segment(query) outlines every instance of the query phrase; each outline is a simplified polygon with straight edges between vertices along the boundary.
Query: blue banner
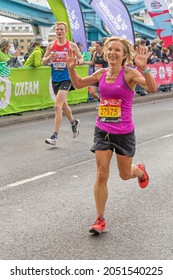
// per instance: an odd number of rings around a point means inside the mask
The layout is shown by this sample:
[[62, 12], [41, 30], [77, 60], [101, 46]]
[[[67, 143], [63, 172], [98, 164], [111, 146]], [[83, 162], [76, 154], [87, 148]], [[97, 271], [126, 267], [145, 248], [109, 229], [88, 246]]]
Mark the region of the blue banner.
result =
[[134, 32], [130, 16], [128, 11], [126, 7], [121, 0], [91, 0], [90, 4], [109, 30], [114, 36], [127, 38], [131, 43], [134, 43]]
[[72, 36], [75, 43], [79, 41], [82, 45], [82, 51], [87, 51], [87, 44], [85, 31], [84, 22], [80, 6], [78, 0], [63, 0], [63, 2], [67, 10], [68, 15], [72, 32]]

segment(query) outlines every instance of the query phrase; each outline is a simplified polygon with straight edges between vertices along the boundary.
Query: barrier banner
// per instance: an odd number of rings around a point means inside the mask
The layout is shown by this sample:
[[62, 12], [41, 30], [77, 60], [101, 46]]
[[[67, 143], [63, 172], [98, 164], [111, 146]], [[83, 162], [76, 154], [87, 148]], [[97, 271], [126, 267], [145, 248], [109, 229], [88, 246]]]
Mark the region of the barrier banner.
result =
[[166, 85], [171, 84], [173, 83], [173, 62], [171, 62], [167, 64], [160, 62], [153, 64], [148, 64], [147, 67], [149, 67], [151, 71], [152, 74], [156, 80], [158, 86], [162, 85]]
[[114, 36], [122, 37], [126, 38], [132, 43], [134, 43], [134, 33], [133, 26], [131, 20], [131, 18], [127, 9], [123, 2], [120, 0], [91, 0], [90, 4], [95, 11], [110, 31]]
[[173, 43], [172, 27], [171, 20], [171, 16], [169, 12], [168, 8], [164, 0], [156, 0], [158, 1], [152, 0], [144, 0], [145, 5], [150, 16], [156, 29], [156, 31], [160, 39], [165, 41], [165, 47], [167, 47]]
[[[0, 77], [0, 116], [15, 113], [41, 109], [53, 107], [55, 96], [52, 88], [51, 77], [51, 67], [47, 66], [36, 68], [27, 67], [17, 68], [11, 68], [11, 75], [7, 77]], [[69, 104], [76, 104], [88, 101], [88, 87], [77, 90], [69, 91], [67, 99]], [[77, 66], [76, 69], [77, 73], [82, 77], [88, 76], [88, 66]]]
[[2, 77], [6, 77], [10, 75], [11, 73], [9, 68], [7, 64], [7, 62], [0, 62], [0, 76]]
[[79, 1], [77, 0], [63, 0], [65, 7], [66, 7], [69, 19], [72, 32], [73, 41], [76, 43], [76, 42], [80, 42], [82, 45], [82, 51], [87, 51], [87, 45], [85, 29], [83, 17], [79, 3]]

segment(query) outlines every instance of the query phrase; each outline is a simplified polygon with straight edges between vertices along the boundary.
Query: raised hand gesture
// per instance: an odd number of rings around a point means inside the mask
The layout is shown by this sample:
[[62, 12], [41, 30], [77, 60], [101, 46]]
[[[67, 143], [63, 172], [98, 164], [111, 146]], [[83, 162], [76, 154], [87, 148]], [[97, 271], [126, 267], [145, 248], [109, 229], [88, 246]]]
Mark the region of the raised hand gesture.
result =
[[150, 54], [146, 46], [146, 48], [145, 48], [141, 46], [138, 46], [136, 50], [136, 54], [134, 58], [134, 61], [137, 67], [139, 67], [141, 69], [146, 68], [147, 64], [148, 56], [149, 58]]
[[68, 68], [70, 69], [74, 69], [77, 64], [78, 66], [78, 61], [75, 55], [75, 51], [71, 49], [69, 49], [68, 54], [66, 56], [66, 63]]

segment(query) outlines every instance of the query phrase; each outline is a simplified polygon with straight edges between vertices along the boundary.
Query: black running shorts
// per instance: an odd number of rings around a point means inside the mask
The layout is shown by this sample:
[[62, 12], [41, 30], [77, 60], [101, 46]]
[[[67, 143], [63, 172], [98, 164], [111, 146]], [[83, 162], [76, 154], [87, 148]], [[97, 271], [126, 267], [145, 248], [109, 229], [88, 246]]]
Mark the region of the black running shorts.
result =
[[116, 154], [130, 156], [128, 157], [133, 157], [135, 153], [136, 147], [135, 133], [133, 130], [131, 133], [125, 134], [111, 134], [106, 132], [102, 130], [97, 127], [95, 127], [94, 138], [94, 145], [92, 146], [91, 151], [94, 152], [97, 150], [111, 150], [115, 152]]
[[73, 88], [71, 81], [69, 80], [65, 81], [59, 82], [52, 81], [52, 85], [55, 96], [57, 94], [59, 90], [64, 90], [69, 91], [74, 90], [74, 86]]

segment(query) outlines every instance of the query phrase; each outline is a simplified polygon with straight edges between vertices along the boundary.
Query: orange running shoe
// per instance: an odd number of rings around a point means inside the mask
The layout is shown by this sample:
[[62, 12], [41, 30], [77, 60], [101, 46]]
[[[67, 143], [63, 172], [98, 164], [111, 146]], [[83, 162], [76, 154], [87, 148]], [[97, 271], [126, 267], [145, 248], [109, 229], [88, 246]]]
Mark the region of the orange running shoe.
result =
[[98, 216], [98, 217], [95, 222], [90, 228], [89, 231], [90, 233], [99, 234], [103, 232], [106, 232], [107, 231], [107, 227], [106, 222], [102, 215]]
[[148, 186], [149, 182], [149, 177], [146, 171], [144, 164], [139, 164], [136, 166], [140, 167], [138, 168], [144, 172], [144, 173], [142, 177], [143, 178], [138, 178], [138, 183], [141, 189], [142, 188], [146, 188]]

